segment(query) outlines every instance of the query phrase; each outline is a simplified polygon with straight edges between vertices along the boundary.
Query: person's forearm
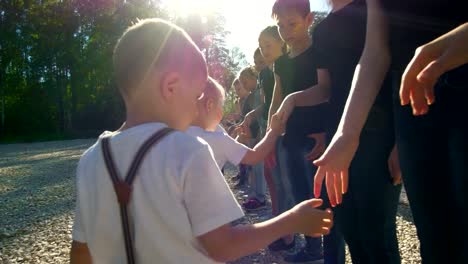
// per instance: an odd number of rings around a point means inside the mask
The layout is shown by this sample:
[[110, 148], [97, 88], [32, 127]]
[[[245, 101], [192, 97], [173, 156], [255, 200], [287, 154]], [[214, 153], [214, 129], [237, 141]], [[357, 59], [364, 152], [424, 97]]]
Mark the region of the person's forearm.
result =
[[323, 89], [325, 89], [326, 88], [319, 85], [316, 85], [302, 91], [300, 91], [290, 94], [294, 96], [294, 100], [295, 106], [301, 107], [304, 106], [311, 106], [323, 103], [328, 101], [329, 99], [329, 93]]
[[262, 116], [264, 109], [265, 104], [262, 104], [260, 105], [256, 108], [248, 113], [247, 114], [246, 116], [251, 116], [253, 118], [260, 118]]
[[358, 138], [367, 118], [369, 112], [380, 89], [390, 64], [390, 55], [388, 47], [388, 40], [386, 21], [376, 0], [368, 0], [368, 20], [366, 42], [364, 50], [358, 65], [356, 68], [350, 92], [337, 133]]
[[253, 149], [249, 150], [242, 160], [241, 163], [243, 164], [254, 165], [260, 162], [265, 159], [268, 154], [273, 150], [280, 133], [271, 129], [269, 129], [266, 134], [260, 142], [256, 144], [256, 145]]
[[261, 223], [240, 226], [230, 227], [226, 241], [228, 247], [224, 247], [214, 250], [216, 255], [210, 256], [217, 261], [224, 262], [232, 261], [244, 256], [249, 255], [265, 247], [278, 238], [294, 233], [294, 227], [293, 218], [288, 216], [292, 213], [288, 211], [279, 216]]

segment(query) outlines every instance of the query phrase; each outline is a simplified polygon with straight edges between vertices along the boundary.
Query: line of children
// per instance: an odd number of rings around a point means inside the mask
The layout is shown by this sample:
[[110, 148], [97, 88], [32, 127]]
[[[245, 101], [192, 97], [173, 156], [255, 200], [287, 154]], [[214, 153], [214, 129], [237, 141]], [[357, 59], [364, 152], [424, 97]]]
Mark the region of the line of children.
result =
[[[129, 166], [136, 151], [147, 138], [164, 127], [184, 131], [194, 122], [198, 114], [198, 101], [203, 95], [207, 80], [206, 63], [202, 54], [187, 34], [175, 25], [159, 19], [147, 19], [139, 22], [127, 30], [117, 43], [114, 53], [114, 63], [119, 89], [126, 106], [126, 121], [122, 128], [114, 132], [106, 132], [82, 155], [77, 170], [77, 200], [70, 263], [126, 263], [123, 234], [119, 216], [119, 206], [113, 186], [105, 166], [100, 148], [102, 137], [109, 137], [118, 171], [125, 171]], [[321, 204], [321, 200], [308, 200], [281, 215], [263, 223], [241, 226], [230, 226], [232, 221], [242, 217], [243, 213], [220, 172], [209, 146], [203, 141], [181, 132], [174, 132], [166, 137], [148, 153], [133, 184], [128, 209], [130, 216], [130, 231], [135, 241], [135, 258], [138, 263], [209, 263], [229, 261], [254, 252], [282, 236], [296, 232], [312, 235], [327, 234], [332, 225], [332, 212], [314, 209]]]

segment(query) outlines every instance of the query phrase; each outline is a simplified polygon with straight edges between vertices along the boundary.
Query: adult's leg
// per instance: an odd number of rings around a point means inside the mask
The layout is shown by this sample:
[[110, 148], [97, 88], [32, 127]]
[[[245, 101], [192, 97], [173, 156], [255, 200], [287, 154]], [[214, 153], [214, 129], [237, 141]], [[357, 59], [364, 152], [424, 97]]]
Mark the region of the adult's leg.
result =
[[436, 88], [436, 95], [437, 100], [430, 108], [428, 114], [421, 116], [414, 116], [410, 106], [400, 107], [398, 100], [394, 103], [397, 140], [403, 179], [421, 246], [421, 256], [424, 263], [457, 263], [457, 245], [453, 239], [460, 231], [455, 223], [457, 215], [453, 206], [451, 182], [449, 168], [449, 161], [447, 140], [448, 136], [444, 118], [450, 118], [444, 115], [441, 100], [446, 100], [440, 97], [440, 89]]
[[339, 220], [339, 225], [349, 247], [353, 263], [400, 263], [395, 221], [401, 186], [393, 186], [388, 166], [388, 160], [394, 141], [391, 115], [387, 115], [375, 107], [361, 135], [360, 144], [349, 170], [349, 185], [348, 192], [344, 197]]

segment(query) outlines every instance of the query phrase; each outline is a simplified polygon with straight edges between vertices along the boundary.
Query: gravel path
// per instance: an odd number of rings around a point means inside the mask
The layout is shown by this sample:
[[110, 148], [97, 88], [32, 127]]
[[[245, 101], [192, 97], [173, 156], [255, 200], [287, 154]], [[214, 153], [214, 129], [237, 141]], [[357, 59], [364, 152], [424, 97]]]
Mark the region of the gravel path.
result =
[[[68, 263], [71, 238], [71, 228], [73, 221], [73, 211], [75, 199], [75, 168], [81, 153], [96, 140], [93, 139], [39, 143], [0, 145], [0, 263]], [[403, 195], [397, 219], [400, 250], [402, 257], [402, 263], [420, 263], [419, 252], [419, 245], [407, 202]], [[258, 263], [282, 263], [282, 255], [272, 254], [267, 250], [262, 250], [257, 253], [234, 262], [235, 264]], [[267, 219], [271, 216], [269, 207], [254, 213], [250, 213], [236, 223], [252, 223]], [[225, 171], [228, 182], [233, 184], [229, 178], [237, 173], [234, 167], [230, 167]], [[239, 201], [243, 201], [246, 189], [236, 190], [234, 192]]]

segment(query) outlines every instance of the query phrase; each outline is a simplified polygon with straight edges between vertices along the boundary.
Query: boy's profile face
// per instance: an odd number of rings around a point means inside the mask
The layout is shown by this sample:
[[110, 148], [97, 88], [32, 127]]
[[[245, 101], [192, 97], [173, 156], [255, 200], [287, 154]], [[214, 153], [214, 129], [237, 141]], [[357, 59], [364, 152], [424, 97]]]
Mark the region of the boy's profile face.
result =
[[242, 74], [239, 78], [239, 79], [244, 90], [246, 90], [247, 93], [249, 93], [255, 89], [256, 88], [257, 80], [249, 76], [246, 76], [246, 74]]
[[247, 91], [243, 88], [241, 83], [239, 82], [237, 83], [236, 83], [234, 87], [237, 95], [238, 97], [243, 98], [245, 97], [250, 93]]
[[288, 9], [290, 10], [285, 10], [276, 16], [276, 21], [280, 35], [284, 42], [289, 46], [294, 47], [298, 43], [303, 41], [308, 38], [308, 30], [312, 22], [314, 14], [310, 13], [304, 16], [297, 11], [293, 9]]

